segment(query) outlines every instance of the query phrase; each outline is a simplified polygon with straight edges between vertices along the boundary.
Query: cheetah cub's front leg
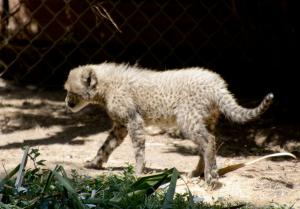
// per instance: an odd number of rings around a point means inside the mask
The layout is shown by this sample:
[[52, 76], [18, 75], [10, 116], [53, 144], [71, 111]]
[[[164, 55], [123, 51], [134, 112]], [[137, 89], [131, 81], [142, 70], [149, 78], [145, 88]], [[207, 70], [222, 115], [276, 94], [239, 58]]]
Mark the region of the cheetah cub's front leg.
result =
[[86, 168], [101, 169], [103, 165], [103, 163], [106, 163], [110, 155], [123, 141], [127, 134], [127, 128], [119, 124], [115, 123], [110, 131], [108, 136], [103, 144], [99, 149], [96, 155], [93, 160], [86, 162], [85, 165]]
[[144, 124], [143, 120], [139, 114], [135, 112], [130, 118], [128, 124], [128, 129], [129, 135], [132, 141], [133, 146], [135, 153], [136, 166], [136, 170], [135, 172], [138, 176], [144, 172], [145, 164], [145, 135]]

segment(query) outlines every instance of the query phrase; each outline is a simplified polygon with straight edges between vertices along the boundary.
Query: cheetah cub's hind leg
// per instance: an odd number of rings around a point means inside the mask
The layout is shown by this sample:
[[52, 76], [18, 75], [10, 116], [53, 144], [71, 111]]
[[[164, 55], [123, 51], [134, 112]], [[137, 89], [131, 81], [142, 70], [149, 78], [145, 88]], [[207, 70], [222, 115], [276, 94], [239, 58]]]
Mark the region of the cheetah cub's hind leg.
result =
[[[178, 125], [183, 133], [197, 145], [198, 145], [200, 155], [200, 159], [196, 168], [192, 173], [192, 175], [198, 175], [204, 167], [204, 175], [206, 183], [213, 189], [219, 185], [218, 179], [219, 177], [217, 172], [216, 157], [216, 148], [215, 137], [211, 134], [210, 134], [205, 125], [202, 119], [200, 114], [195, 110], [188, 110], [190, 111], [182, 111], [182, 115], [179, 110], [179, 113], [177, 117], [177, 121]], [[201, 159], [203, 155], [203, 160]], [[184, 113], [188, 112], [188, 114]], [[204, 161], [204, 166], [203, 164]]]
[[96, 155], [92, 161], [89, 161], [85, 163], [85, 167], [88, 168], [99, 169], [103, 168], [103, 163], [106, 163], [110, 155], [123, 141], [127, 134], [127, 128], [123, 126], [118, 124], [114, 124], [112, 129], [110, 131], [108, 136], [103, 144], [99, 149]]
[[[206, 183], [213, 188], [217, 187], [219, 183], [218, 182], [218, 177], [216, 161], [216, 150], [215, 137], [207, 131], [206, 127], [203, 124], [199, 123], [201, 124], [196, 125], [194, 129], [191, 134], [191, 138], [199, 147], [200, 152], [204, 158], [204, 175]], [[197, 164], [201, 163], [201, 161]]]
[[[210, 134], [211, 134], [216, 137], [216, 127], [219, 117], [219, 110], [218, 112], [217, 108], [212, 108], [211, 114], [210, 116], [206, 118], [205, 123], [206, 127]], [[198, 163], [196, 167], [193, 171], [189, 173], [189, 177], [196, 177], [201, 176], [204, 174], [204, 170], [205, 166], [204, 157], [200, 151], [200, 155]]]
[[198, 177], [204, 174], [204, 170], [205, 166], [204, 157], [203, 158], [202, 153], [198, 153], [200, 154], [198, 163], [195, 169], [188, 174], [189, 177]]

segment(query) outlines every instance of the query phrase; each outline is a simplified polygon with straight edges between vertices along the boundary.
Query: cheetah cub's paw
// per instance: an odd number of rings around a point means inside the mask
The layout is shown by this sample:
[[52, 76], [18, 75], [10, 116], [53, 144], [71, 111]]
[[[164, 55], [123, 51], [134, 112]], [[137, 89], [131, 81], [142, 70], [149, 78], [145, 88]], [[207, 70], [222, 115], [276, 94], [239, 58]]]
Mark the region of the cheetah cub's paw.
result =
[[219, 175], [218, 174], [217, 169], [212, 169], [210, 173], [206, 175], [205, 180], [205, 181], [207, 185], [207, 190], [211, 190], [210, 191], [218, 189], [221, 187], [222, 187], [222, 183], [217, 179], [219, 179]]
[[86, 161], [84, 165], [85, 168], [92, 169], [103, 169], [102, 163], [100, 162], [101, 163], [97, 162], [96, 162], [93, 160], [91, 161]]

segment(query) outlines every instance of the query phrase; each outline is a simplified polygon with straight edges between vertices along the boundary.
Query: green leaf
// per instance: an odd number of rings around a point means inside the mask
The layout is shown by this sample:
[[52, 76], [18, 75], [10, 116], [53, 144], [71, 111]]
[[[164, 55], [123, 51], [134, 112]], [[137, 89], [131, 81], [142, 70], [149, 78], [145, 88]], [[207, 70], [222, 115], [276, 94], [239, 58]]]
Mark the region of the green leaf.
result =
[[29, 205], [23, 208], [24, 209], [31, 209], [36, 208], [36, 205], [40, 199], [40, 197], [37, 197], [31, 200], [30, 201]]
[[67, 178], [67, 174], [65, 170], [61, 165], [57, 165], [55, 169], [55, 171], [58, 171], [56, 172], [60, 171], [62, 175], [62, 176]]
[[49, 172], [47, 179], [42, 191], [41, 196], [43, 196], [48, 190], [50, 186], [53, 179], [53, 172]]
[[173, 200], [175, 192], [177, 179], [179, 178], [179, 174], [176, 168], [174, 168], [173, 171], [169, 187], [167, 192], [165, 198], [162, 208], [163, 209], [172, 209], [173, 207]]
[[144, 176], [138, 179], [131, 187], [133, 191], [144, 190], [147, 195], [149, 195], [153, 193], [158, 187], [166, 183], [170, 182], [172, 175], [175, 169], [176, 168], [173, 168], [161, 173]]
[[9, 209], [11, 208], [7, 205], [1, 202], [0, 203], [0, 208]]
[[20, 164], [18, 164], [15, 168], [4, 177], [0, 182], [0, 190], [6, 182], [17, 173], [20, 167]]
[[75, 190], [67, 178], [62, 176], [57, 172], [56, 171], [52, 171], [52, 172], [54, 176], [61, 184], [67, 191], [70, 196], [71, 202], [72, 200], [73, 206], [77, 209], [85, 209], [85, 207], [79, 197]]
[[[170, 182], [172, 175], [175, 169], [177, 171], [174, 167], [164, 172], [155, 174], [148, 175], [138, 178], [138, 180], [131, 185], [130, 192], [126, 195], [126, 198], [130, 197], [147, 195], [148, 196], [155, 192], [158, 187], [166, 183]], [[120, 203], [125, 197], [123, 196], [115, 196], [109, 200], [112, 203]]]

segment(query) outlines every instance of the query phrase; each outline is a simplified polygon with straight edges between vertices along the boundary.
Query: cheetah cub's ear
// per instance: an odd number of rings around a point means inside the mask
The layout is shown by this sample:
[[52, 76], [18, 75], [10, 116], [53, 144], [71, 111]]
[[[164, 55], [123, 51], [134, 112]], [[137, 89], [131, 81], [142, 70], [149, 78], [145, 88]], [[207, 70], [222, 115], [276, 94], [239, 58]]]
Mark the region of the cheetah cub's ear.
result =
[[94, 73], [93, 69], [87, 69], [82, 72], [82, 77], [81, 79], [83, 84], [86, 88], [93, 89], [95, 88], [97, 84], [97, 80], [95, 72]]

